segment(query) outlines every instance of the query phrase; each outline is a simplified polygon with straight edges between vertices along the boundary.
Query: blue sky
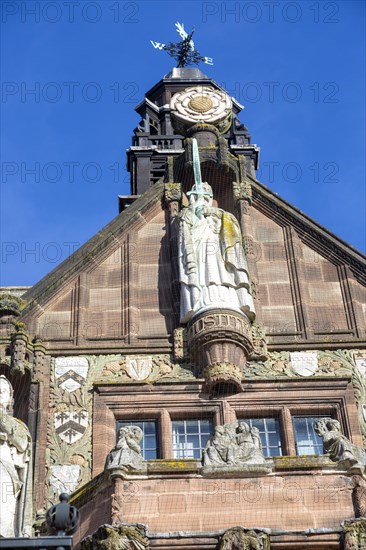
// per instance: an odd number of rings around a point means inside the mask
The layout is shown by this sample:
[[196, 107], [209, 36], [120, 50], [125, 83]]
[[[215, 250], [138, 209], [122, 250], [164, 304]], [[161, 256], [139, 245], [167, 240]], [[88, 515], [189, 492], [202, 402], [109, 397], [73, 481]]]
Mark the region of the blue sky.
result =
[[177, 41], [174, 22], [184, 22], [186, 29], [195, 28], [195, 45], [202, 54], [213, 58], [214, 66], [201, 65], [201, 70], [214, 79], [246, 107], [239, 118], [249, 127], [253, 142], [261, 147], [259, 179], [274, 191], [356, 248], [365, 252], [365, 77], [365, 3], [360, 1], [248, 1], [240, 2], [96, 1], [1, 1], [2, 12], [1, 233], [2, 244], [1, 285], [33, 285], [118, 214], [117, 194], [129, 194], [129, 176], [125, 169], [125, 151], [129, 147], [133, 130], [140, 119], [133, 109], [148, 90], [175, 66], [171, 58], [151, 46], [150, 39], [161, 42]]

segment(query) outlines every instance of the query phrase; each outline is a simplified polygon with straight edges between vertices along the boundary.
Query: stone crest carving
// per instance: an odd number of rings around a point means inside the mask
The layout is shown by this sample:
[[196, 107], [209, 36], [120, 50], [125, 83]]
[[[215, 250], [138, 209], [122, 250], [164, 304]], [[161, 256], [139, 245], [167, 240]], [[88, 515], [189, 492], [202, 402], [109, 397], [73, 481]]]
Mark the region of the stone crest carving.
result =
[[188, 365], [181, 365], [171, 362], [169, 355], [141, 355], [137, 356], [120, 356], [106, 362], [101, 374], [102, 378], [109, 377], [116, 377], [122, 380], [131, 380], [153, 382], [157, 381], [163, 378], [180, 379], [189, 379], [194, 378], [193, 369]]
[[53, 490], [56, 498], [62, 493], [71, 494], [77, 487], [80, 477], [81, 469], [79, 465], [75, 464], [69, 464], [65, 465], [59, 465], [51, 466], [50, 471], [49, 483]]
[[232, 424], [226, 424], [222, 426], [216, 426], [214, 436], [207, 443], [203, 453], [203, 472], [208, 473], [217, 471], [222, 475], [223, 471], [246, 470], [252, 472], [256, 471], [266, 473], [270, 473], [272, 464], [267, 463], [263, 455], [261, 440], [258, 429], [254, 427], [252, 429], [247, 422], [241, 420]]
[[65, 442], [68, 444], [72, 444], [79, 440], [84, 435], [88, 425], [88, 411], [84, 410], [65, 410], [54, 413], [54, 423], [57, 435]]
[[109, 454], [106, 459], [105, 468], [107, 471], [118, 470], [125, 472], [136, 471], [145, 472], [147, 467], [141, 453], [141, 449], [139, 444], [143, 436], [142, 430], [137, 426], [127, 426], [120, 428], [117, 443], [115, 447]]
[[146, 380], [150, 376], [152, 369], [152, 356], [137, 356], [131, 357], [127, 356], [126, 359], [126, 367], [125, 365], [126, 372], [130, 378], [139, 381]]
[[366, 352], [355, 352], [354, 355], [354, 360], [357, 368], [362, 376], [366, 378]]
[[13, 397], [13, 389], [11, 384], [5, 376], [1, 375], [0, 380], [0, 505], [1, 509], [0, 518], [0, 537], [22, 537], [31, 535], [32, 516], [31, 512], [32, 494], [31, 489], [32, 485], [31, 478], [31, 438], [27, 426], [20, 420], [14, 417], [8, 410], [12, 407]]
[[301, 376], [311, 376], [318, 370], [318, 365], [317, 352], [290, 352], [291, 365], [295, 373]]
[[329, 455], [331, 460], [338, 463], [339, 467], [346, 469], [348, 473], [357, 474], [364, 476], [366, 464], [366, 454], [365, 450], [353, 444], [341, 433], [340, 424], [337, 420], [325, 417], [321, 419], [314, 424], [314, 429], [323, 440], [324, 452]]
[[98, 530], [91, 535], [81, 541], [81, 550], [142, 550], [150, 548], [149, 541], [146, 535], [146, 527], [140, 524], [121, 524], [117, 526], [104, 525], [98, 528]]
[[84, 357], [57, 357], [55, 360], [55, 378], [58, 386], [70, 392], [72, 392], [78, 389], [85, 384], [87, 378], [89, 366], [88, 360]]
[[220, 543], [219, 550], [270, 550], [270, 540], [268, 534], [267, 534], [252, 530], [247, 530], [241, 527], [234, 527], [225, 532], [221, 539]]

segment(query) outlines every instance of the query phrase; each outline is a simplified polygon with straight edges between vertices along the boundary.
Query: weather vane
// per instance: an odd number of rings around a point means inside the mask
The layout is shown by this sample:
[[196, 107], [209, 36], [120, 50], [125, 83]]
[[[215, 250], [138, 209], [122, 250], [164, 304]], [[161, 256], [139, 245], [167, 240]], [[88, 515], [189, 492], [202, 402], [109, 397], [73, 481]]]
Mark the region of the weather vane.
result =
[[178, 33], [182, 38], [181, 42], [165, 44], [158, 43], [151, 40], [151, 43], [155, 49], [164, 50], [172, 57], [177, 60], [177, 67], [180, 68], [187, 66], [189, 64], [196, 64], [203, 62], [209, 65], [213, 65], [213, 61], [212, 58], [202, 56], [194, 47], [194, 43], [192, 39], [194, 33], [194, 29], [190, 34], [186, 32], [182, 23], [177, 22], [175, 26]]

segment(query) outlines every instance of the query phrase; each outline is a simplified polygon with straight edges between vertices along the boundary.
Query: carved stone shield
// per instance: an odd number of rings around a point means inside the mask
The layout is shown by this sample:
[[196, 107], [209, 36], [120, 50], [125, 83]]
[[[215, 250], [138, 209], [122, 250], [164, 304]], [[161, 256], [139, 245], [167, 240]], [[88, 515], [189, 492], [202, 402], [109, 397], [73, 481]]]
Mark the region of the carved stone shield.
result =
[[84, 434], [88, 426], [88, 412], [84, 410], [79, 411], [63, 411], [54, 414], [54, 423], [56, 431], [61, 440], [62, 440], [69, 444], [72, 444], [79, 440]]
[[363, 377], [366, 377], [366, 353], [364, 352], [358, 352], [354, 354], [354, 358], [356, 365], [356, 366], [360, 373]]
[[88, 360], [84, 357], [57, 357], [55, 360], [55, 377], [57, 385], [63, 389], [67, 390], [68, 392], [72, 392], [81, 387], [86, 382], [89, 366]]
[[50, 475], [49, 480], [50, 485], [54, 491], [58, 495], [64, 493], [71, 494], [76, 488], [78, 484], [80, 476], [81, 469], [79, 465], [72, 465], [59, 465], [51, 466], [51, 471]]
[[301, 376], [311, 376], [318, 370], [318, 365], [317, 352], [291, 352], [290, 355], [292, 368], [295, 372], [297, 374]]
[[126, 365], [125, 370], [129, 377], [135, 380], [139, 381], [146, 380], [150, 376], [152, 369], [152, 356], [135, 356], [133, 357], [126, 357]]

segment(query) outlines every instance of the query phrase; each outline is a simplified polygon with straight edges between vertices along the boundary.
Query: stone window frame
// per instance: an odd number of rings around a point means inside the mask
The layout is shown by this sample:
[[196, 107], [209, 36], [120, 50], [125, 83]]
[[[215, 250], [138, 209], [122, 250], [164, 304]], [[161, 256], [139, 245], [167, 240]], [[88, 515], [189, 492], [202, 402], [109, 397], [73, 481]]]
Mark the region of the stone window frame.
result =
[[262, 407], [259, 412], [257, 407], [247, 407], [244, 409], [235, 407], [235, 411], [237, 420], [243, 420], [251, 418], [277, 418], [279, 422], [282, 452], [282, 456], [303, 456], [296, 453], [296, 440], [293, 422], [293, 417], [297, 417], [301, 416], [308, 417], [319, 416], [335, 418], [340, 421], [343, 434], [347, 432], [343, 425], [339, 409], [336, 403], [324, 405], [302, 404], [301, 406], [288, 404], [276, 407]]
[[160, 445], [158, 429], [158, 422], [156, 419], [144, 418], [142, 419], [130, 419], [126, 420], [122, 419], [121, 420], [117, 419], [116, 424], [116, 442], [118, 439], [118, 430], [124, 425], [128, 426], [129, 425], [134, 425], [134, 422], [142, 424], [142, 423], [146, 422], [146, 423], [150, 422], [155, 424], [155, 447], [146, 448], [146, 441], [144, 440], [145, 436], [145, 427], [139, 426], [142, 430], [143, 434], [143, 438], [140, 443], [141, 450], [144, 457], [144, 452], [151, 450], [156, 451], [157, 457], [153, 459], [147, 459], [150, 460], [158, 460], [160, 457]]
[[[149, 399], [148, 395], [142, 393], [138, 395], [134, 394], [135, 385], [123, 386], [117, 388], [106, 385], [98, 385], [97, 390], [94, 395], [93, 433], [93, 476], [98, 474], [103, 470], [106, 457], [115, 444], [117, 421], [146, 420], [156, 421], [160, 460], [173, 460], [172, 420], [212, 418], [213, 427], [224, 422], [225, 417], [223, 400], [219, 400], [214, 403], [200, 401], [197, 384], [192, 392], [179, 388], [179, 398], [175, 397], [173, 401], [169, 399], [164, 399], [165, 395], [164, 389], [160, 388], [163, 393], [157, 392], [153, 399]], [[183, 396], [188, 394], [193, 394], [193, 401], [185, 402]]]
[[132, 414], [127, 411], [122, 415], [119, 413], [115, 420], [115, 426], [120, 421], [155, 421], [157, 428], [157, 441], [159, 458], [154, 460], [164, 459], [167, 460], [178, 460], [174, 458], [173, 443], [173, 437], [172, 422], [176, 420], [195, 420], [208, 419], [212, 420], [213, 430], [217, 424], [217, 412], [214, 407], [210, 407], [210, 410], [203, 413], [199, 407], [188, 407], [183, 409], [182, 405], [179, 411], [172, 409], [153, 409], [145, 413], [141, 412]]
[[280, 417], [282, 427], [282, 442], [283, 456], [296, 456], [295, 443], [292, 422], [292, 415], [316, 415], [333, 416], [340, 421], [343, 434], [357, 445], [362, 446], [362, 436], [359, 425], [358, 414], [353, 387], [350, 378], [313, 378], [278, 380], [251, 379], [243, 382], [243, 392], [231, 396], [212, 398], [202, 392], [202, 381], [187, 381], [183, 383], [166, 383], [150, 385], [142, 384], [113, 384], [100, 382], [94, 385], [93, 420], [93, 476], [99, 474], [103, 470], [106, 457], [115, 444], [116, 432], [116, 420], [157, 420], [161, 460], [173, 460], [171, 419], [212, 417], [214, 426], [235, 422], [238, 417], [272, 416], [277, 413]]

